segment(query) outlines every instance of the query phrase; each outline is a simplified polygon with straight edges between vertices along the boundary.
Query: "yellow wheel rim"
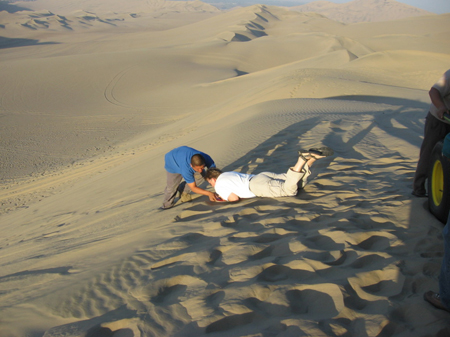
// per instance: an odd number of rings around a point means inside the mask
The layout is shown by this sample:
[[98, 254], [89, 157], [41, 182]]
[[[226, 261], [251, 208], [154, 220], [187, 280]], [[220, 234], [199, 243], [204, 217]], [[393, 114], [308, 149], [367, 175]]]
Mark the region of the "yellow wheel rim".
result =
[[432, 189], [431, 194], [433, 199], [433, 203], [437, 206], [441, 205], [443, 195], [444, 185], [444, 177], [442, 165], [440, 161], [436, 160], [433, 167], [431, 189]]

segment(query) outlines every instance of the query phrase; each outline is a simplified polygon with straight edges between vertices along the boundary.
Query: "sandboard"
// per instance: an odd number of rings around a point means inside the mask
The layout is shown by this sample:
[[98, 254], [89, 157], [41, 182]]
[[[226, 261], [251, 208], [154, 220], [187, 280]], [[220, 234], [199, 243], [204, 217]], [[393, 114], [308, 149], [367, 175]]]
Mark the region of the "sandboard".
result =
[[226, 201], [221, 198], [216, 193], [216, 199], [219, 201], [211, 201], [208, 197], [205, 202], [208, 205], [218, 205], [223, 203], [226, 202]]

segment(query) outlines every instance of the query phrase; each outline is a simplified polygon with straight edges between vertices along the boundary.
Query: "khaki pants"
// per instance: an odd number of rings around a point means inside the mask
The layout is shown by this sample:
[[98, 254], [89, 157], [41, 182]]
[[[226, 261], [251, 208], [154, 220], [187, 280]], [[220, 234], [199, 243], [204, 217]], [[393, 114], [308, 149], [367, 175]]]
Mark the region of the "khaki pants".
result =
[[277, 174], [269, 172], [263, 172], [256, 175], [250, 180], [249, 188], [257, 197], [273, 197], [271, 198], [290, 196], [295, 196], [299, 188], [303, 188], [307, 183], [307, 179], [311, 174], [310, 169], [306, 163], [302, 171], [303, 172], [295, 172], [290, 169], [284, 174]]

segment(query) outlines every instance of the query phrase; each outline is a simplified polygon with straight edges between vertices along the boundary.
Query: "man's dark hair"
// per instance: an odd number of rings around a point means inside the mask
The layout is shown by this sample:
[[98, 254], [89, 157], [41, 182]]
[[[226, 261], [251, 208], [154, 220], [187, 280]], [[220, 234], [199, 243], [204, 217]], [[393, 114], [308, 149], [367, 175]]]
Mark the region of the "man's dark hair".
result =
[[196, 154], [191, 157], [191, 164], [193, 167], [204, 166], [205, 164], [205, 160], [203, 156], [199, 154]]
[[219, 169], [215, 168], [211, 168], [207, 170], [204, 178], [207, 180], [210, 179], [217, 179], [220, 175], [223, 172]]

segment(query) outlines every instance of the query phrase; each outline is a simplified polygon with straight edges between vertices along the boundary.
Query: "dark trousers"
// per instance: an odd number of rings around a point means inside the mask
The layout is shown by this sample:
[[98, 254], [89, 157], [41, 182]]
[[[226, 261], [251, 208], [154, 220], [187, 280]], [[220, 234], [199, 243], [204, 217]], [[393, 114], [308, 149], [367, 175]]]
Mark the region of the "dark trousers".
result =
[[413, 187], [414, 192], [421, 194], [426, 193], [425, 182], [427, 178], [431, 157], [432, 151], [437, 142], [444, 139], [447, 134], [450, 133], [450, 125], [439, 120], [430, 113], [428, 113], [425, 120], [424, 134], [424, 138], [421, 146], [419, 158], [414, 178]]
[[[192, 192], [189, 186], [185, 182], [181, 183], [183, 179], [181, 174], [170, 173], [166, 171], [167, 177], [167, 182], [164, 194], [164, 198], [162, 208], [169, 208], [173, 206], [177, 192], [182, 193], [190, 193]], [[198, 173], [194, 173], [194, 178], [197, 186], [201, 185], [205, 181], [203, 177], [203, 171], [202, 174]]]
[[447, 223], [443, 230], [444, 244], [444, 255], [441, 266], [441, 270], [439, 278], [439, 285], [441, 301], [450, 311], [450, 215], [447, 222]]

